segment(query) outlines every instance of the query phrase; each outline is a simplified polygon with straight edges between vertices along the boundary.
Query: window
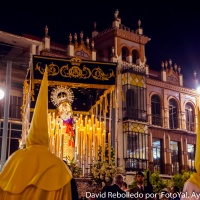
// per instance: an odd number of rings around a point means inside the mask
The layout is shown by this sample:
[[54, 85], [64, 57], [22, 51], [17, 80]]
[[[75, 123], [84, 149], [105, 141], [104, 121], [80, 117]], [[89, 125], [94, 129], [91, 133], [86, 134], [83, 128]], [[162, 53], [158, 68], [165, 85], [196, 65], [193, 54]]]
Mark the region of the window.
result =
[[194, 145], [195, 144], [189, 144], [187, 145], [188, 157], [188, 165], [189, 171], [195, 171], [195, 164], [194, 166], [195, 160], [195, 153], [194, 148], [195, 150]]
[[127, 107], [131, 107], [130, 108], [134, 107], [134, 90], [132, 89], [128, 89], [126, 93], [126, 103]]
[[126, 162], [125, 166], [126, 170], [130, 171], [131, 170], [143, 170], [147, 169], [147, 134], [143, 133], [135, 132], [129, 132], [127, 135], [127, 145], [125, 162]]
[[22, 97], [14, 96], [10, 96], [10, 115], [9, 117], [13, 119], [21, 119], [21, 107], [23, 102]]
[[152, 120], [152, 124], [155, 125], [161, 126], [162, 124], [161, 112], [160, 99], [158, 95], [153, 95], [151, 98], [151, 108]]
[[133, 50], [132, 53], [132, 63], [134, 64], [138, 64], [139, 54], [137, 50]]
[[190, 103], [187, 103], [185, 109], [186, 123], [186, 130], [194, 132], [195, 123], [194, 122], [194, 110]]
[[122, 61], [127, 61], [128, 51], [128, 49], [126, 47], [122, 47]]
[[[6, 158], [7, 158], [14, 152], [19, 148], [19, 139], [21, 139], [22, 129], [22, 125], [20, 124], [18, 124], [10, 122], [11, 123], [8, 123], [7, 141], [7, 147]], [[3, 122], [0, 122], [0, 148], [2, 148], [2, 144], [3, 128]], [[0, 153], [1, 155], [1, 150]]]
[[[129, 119], [144, 121], [147, 121], [146, 108], [146, 88], [135, 86], [125, 85], [124, 84], [123, 89], [126, 99], [123, 103], [123, 118], [124, 120]], [[129, 87], [129, 89], [126, 88]]]
[[174, 99], [170, 99], [169, 104], [169, 125], [170, 129], [174, 129], [178, 128], [178, 113], [177, 104], [175, 100]]
[[[14, 96], [10, 96], [10, 101], [9, 114], [9, 118], [13, 119], [17, 119], [21, 120], [21, 107], [23, 103], [23, 99], [22, 97]], [[4, 101], [1, 100], [0, 105], [0, 118], [3, 118], [4, 114]]]
[[179, 167], [180, 169], [179, 163], [181, 163], [179, 159], [180, 158], [179, 153], [179, 149], [178, 142], [172, 141], [170, 141], [171, 156], [172, 172], [173, 175], [177, 173], [179, 173]]
[[160, 173], [164, 172], [163, 171], [163, 151], [162, 146], [161, 139], [157, 138], [153, 138], [152, 140], [153, 152], [153, 159], [154, 167], [154, 171], [158, 171]]

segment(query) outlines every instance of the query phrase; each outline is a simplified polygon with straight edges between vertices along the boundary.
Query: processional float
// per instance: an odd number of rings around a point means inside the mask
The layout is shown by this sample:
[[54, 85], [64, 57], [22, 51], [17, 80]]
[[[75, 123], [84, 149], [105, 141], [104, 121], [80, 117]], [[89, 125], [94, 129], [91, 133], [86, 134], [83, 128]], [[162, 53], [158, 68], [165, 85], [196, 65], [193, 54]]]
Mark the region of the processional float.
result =
[[[102, 151], [101, 155], [103, 160], [105, 159], [106, 143], [108, 146], [108, 151], [110, 151], [113, 140], [112, 139], [114, 134], [112, 128], [116, 117], [115, 113], [113, 116], [113, 110], [116, 106], [116, 88], [115, 84], [116, 78], [116, 63], [90, 61], [83, 61], [79, 58], [66, 59], [40, 56], [33, 56], [33, 64], [28, 77], [24, 83], [24, 93], [22, 111], [23, 128], [21, 146], [25, 145], [26, 136], [28, 131], [30, 119], [32, 115], [45, 68], [46, 66], [48, 70], [48, 80], [49, 102], [48, 117], [49, 145], [50, 151], [62, 159], [74, 160], [82, 169], [83, 176], [87, 176], [90, 165], [98, 159], [99, 146]], [[90, 95], [87, 96], [86, 102], [89, 102], [89, 106], [82, 104], [83, 97], [85, 97], [83, 91], [87, 91]], [[109, 158], [110, 159], [111, 152], [108, 152]]]

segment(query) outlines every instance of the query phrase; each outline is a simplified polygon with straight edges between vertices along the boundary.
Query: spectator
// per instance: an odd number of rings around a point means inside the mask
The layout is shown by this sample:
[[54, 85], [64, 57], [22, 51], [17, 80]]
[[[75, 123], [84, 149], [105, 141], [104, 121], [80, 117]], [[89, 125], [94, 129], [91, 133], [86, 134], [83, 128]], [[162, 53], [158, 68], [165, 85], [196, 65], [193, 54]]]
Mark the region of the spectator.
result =
[[105, 199], [119, 199], [128, 200], [128, 198], [126, 198], [126, 192], [121, 189], [123, 182], [123, 176], [119, 174], [117, 175], [116, 175], [114, 179], [114, 183], [112, 185], [108, 186], [104, 186], [101, 191], [100, 194], [105, 194], [105, 196], [101, 196], [97, 199], [107, 200]]
[[153, 192], [149, 186], [145, 186], [144, 183], [144, 174], [140, 171], [139, 170], [136, 174], [136, 185], [135, 187], [130, 189], [130, 194], [133, 193], [133, 194], [137, 194], [137, 193], [139, 194], [139, 198], [134, 197], [130, 199], [134, 199], [137, 200], [135, 199], [139, 200], [137, 199], [143, 200], [145, 199], [147, 195], [145, 194], [149, 194]]
[[180, 191], [178, 187], [176, 186], [172, 186], [170, 189], [170, 199], [173, 200], [180, 200]]

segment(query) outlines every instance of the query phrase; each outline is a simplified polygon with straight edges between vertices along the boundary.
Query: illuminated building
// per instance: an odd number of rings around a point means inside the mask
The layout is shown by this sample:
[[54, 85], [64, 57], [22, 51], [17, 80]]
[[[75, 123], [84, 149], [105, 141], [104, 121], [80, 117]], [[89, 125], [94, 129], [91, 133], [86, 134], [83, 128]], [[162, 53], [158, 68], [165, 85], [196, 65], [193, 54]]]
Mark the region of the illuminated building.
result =
[[[14, 150], [18, 148], [18, 139], [20, 138], [23, 125], [20, 113], [20, 108], [23, 104], [23, 84], [27, 74], [27, 69], [33, 66], [33, 55], [61, 59], [65, 59], [80, 58], [83, 62], [87, 61], [107, 63], [117, 63], [115, 92], [116, 96], [116, 104], [110, 108], [110, 114], [111, 120], [106, 128], [106, 135], [111, 129], [111, 145], [115, 148], [117, 165], [123, 165], [127, 172], [133, 172], [137, 170], [144, 170], [148, 169], [152, 172], [158, 170], [162, 174], [172, 175], [185, 170], [194, 170], [194, 163], [197, 120], [197, 109], [199, 105], [199, 96], [195, 88], [191, 88], [184, 86], [184, 78], [181, 73], [181, 68], [176, 64], [169, 60], [163, 62], [159, 71], [152, 70], [147, 63], [147, 59], [145, 53], [145, 47], [151, 39], [144, 35], [140, 19], [138, 22], [138, 29], [132, 30], [122, 24], [118, 12], [116, 12], [111, 27], [98, 33], [95, 23], [91, 38], [84, 37], [84, 33], [69, 35], [69, 44], [60, 44], [54, 43], [48, 34], [48, 27], [45, 28], [45, 34], [43, 38], [27, 35], [21, 37], [5, 32], [0, 32], [1, 50], [1, 55], [3, 55], [1, 60], [0, 77], [1, 85], [4, 85], [6, 74], [6, 61], [12, 61], [12, 76], [9, 126], [8, 137], [8, 147], [7, 156], [11, 154]], [[81, 87], [77, 87], [74, 102], [72, 109], [74, 111], [82, 109], [83, 112], [88, 112], [105, 90], [101, 88], [95, 89]], [[3, 133], [3, 101], [0, 101], [1, 127], [1, 136]], [[106, 114], [101, 120], [109, 121]], [[28, 115], [24, 118], [28, 120]], [[24, 131], [28, 128], [24, 126]], [[2, 52], [6, 52], [5, 56]]]

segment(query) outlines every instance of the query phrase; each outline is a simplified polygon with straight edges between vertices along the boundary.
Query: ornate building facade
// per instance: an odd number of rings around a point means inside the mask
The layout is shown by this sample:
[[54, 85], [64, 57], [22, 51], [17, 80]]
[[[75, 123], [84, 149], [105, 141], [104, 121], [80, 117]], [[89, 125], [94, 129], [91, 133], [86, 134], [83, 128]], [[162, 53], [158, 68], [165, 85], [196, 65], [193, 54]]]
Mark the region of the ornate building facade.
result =
[[[83, 60], [110, 63], [112, 62], [117, 63], [116, 84], [115, 95], [116, 93], [116, 105], [110, 111], [110, 116], [112, 116], [112, 121], [106, 129], [107, 134], [111, 128], [111, 143], [115, 150], [117, 165], [123, 165], [127, 174], [140, 170], [159, 171], [161, 174], [170, 175], [176, 174], [182, 170], [195, 170], [194, 162], [197, 120], [197, 109], [199, 105], [199, 96], [195, 88], [184, 87], [184, 78], [181, 73], [181, 68], [175, 64], [170, 60], [162, 63], [160, 71], [154, 71], [147, 63], [145, 52], [145, 46], [151, 39], [144, 35], [140, 19], [138, 22], [138, 26], [137, 30], [132, 30], [121, 23], [121, 19], [117, 10], [114, 17], [111, 27], [104, 30], [98, 33], [95, 23], [91, 38], [85, 38], [82, 31], [79, 36], [77, 34], [69, 35], [69, 42], [67, 45], [54, 43], [48, 33], [48, 27], [45, 28], [45, 34], [43, 38], [38, 38], [29, 35], [19, 36], [4, 32], [0, 32], [1, 52], [6, 51], [6, 53], [1, 60], [2, 66], [0, 69], [0, 74], [1, 86], [5, 86], [6, 74], [6, 61], [12, 61], [12, 68], [10, 98], [10, 108], [8, 134], [7, 157], [18, 148], [18, 142], [25, 132], [21, 132], [23, 129], [23, 122], [28, 119], [29, 115], [21, 117], [21, 110], [23, 113], [23, 85], [27, 74], [27, 70], [32, 70], [32, 59], [34, 55], [56, 58], [73, 58], [77, 57]], [[86, 101], [81, 105], [89, 110], [90, 106], [87, 103], [95, 100], [95, 95], [100, 94], [98, 89], [92, 97], [89, 90], [84, 89]], [[0, 136], [2, 139], [3, 131], [3, 118], [4, 100], [0, 100], [1, 119]], [[108, 120], [106, 115], [104, 120]], [[18, 60], [14, 60], [17, 56]], [[71, 109], [75, 110], [75, 106]]]

